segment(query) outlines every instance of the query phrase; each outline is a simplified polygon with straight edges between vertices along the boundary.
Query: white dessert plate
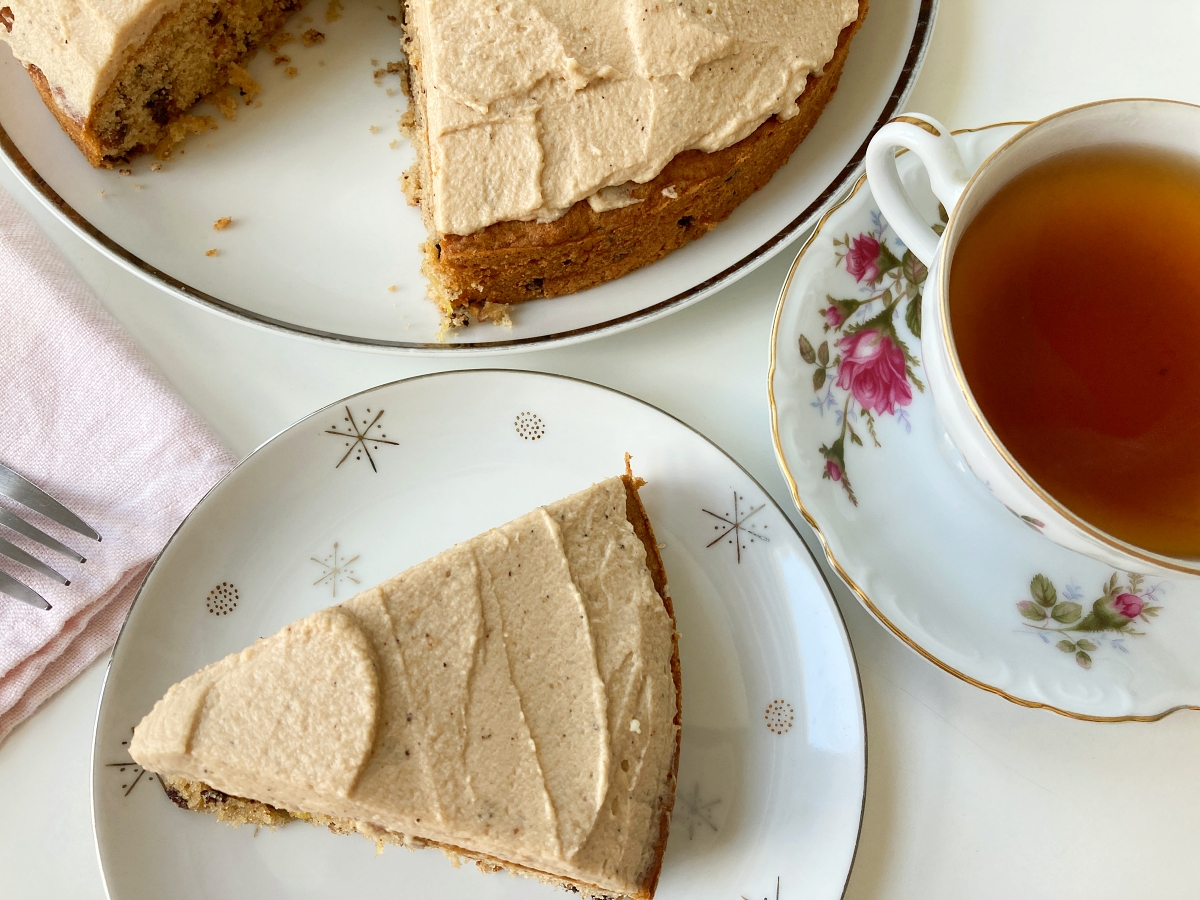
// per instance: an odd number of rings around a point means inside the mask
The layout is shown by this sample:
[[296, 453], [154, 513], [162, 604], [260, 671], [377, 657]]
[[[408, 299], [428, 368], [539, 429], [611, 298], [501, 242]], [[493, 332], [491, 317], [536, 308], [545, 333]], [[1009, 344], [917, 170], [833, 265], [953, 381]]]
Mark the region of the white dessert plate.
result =
[[155, 777], [132, 764], [126, 746], [134, 726], [173, 682], [313, 611], [352, 595], [461, 540], [623, 470], [623, 454], [630, 451], [669, 577], [681, 638], [684, 720], [678, 794], [658, 899], [837, 900], [844, 890], [856, 849], [865, 787], [865, 727], [857, 668], [839, 612], [816, 563], [782, 511], [750, 476], [711, 442], [679, 421], [638, 400], [585, 382], [534, 373], [484, 370], [419, 377], [360, 393], [301, 420], [250, 455], [198, 505], [166, 547], [141, 590], [113, 653], [100, 703], [93, 754], [94, 827], [103, 875], [111, 900], [249, 897], [546, 898], [563, 896], [548, 885], [452, 865], [441, 853], [388, 847], [378, 857], [372, 842], [295, 822], [275, 831], [235, 828], [173, 806]]
[[[44, 203], [85, 239], [114, 260], [178, 298], [263, 326], [322, 339], [406, 352], [506, 352], [582, 340], [636, 326], [682, 308], [753, 270], [813, 223], [821, 210], [857, 177], [868, 137], [901, 106], [915, 79], [932, 29], [936, 0], [873, 0], [865, 24], [856, 36], [835, 97], [813, 131], [775, 178], [704, 239], [622, 279], [576, 295], [527, 303], [518, 310], [512, 327], [476, 323], [439, 338], [439, 314], [426, 297], [418, 247], [426, 238], [419, 214], [406, 204], [398, 176], [413, 162], [412, 149], [396, 125], [407, 105], [397, 75], [372, 76], [400, 57], [397, 3], [346, 3], [340, 19], [326, 23], [325, 4], [313, 1], [287, 27], [294, 34], [315, 27], [327, 38], [308, 48], [297, 41], [278, 48], [290, 60], [275, 66], [273, 54], [264, 50], [248, 66], [263, 88], [259, 106], [240, 106], [236, 122], [225, 121], [214, 107], [198, 111], [215, 116], [220, 129], [189, 138], [157, 172], [150, 157], [134, 161], [130, 175], [92, 169], [57, 124], [7, 46], [0, 46], [0, 154]], [[234, 222], [216, 233], [213, 223], [226, 216]]]
[[[1011, 514], [966, 467], [939, 420], [920, 367], [919, 318], [908, 314], [925, 276], [881, 216], [864, 179], [852, 194], [828, 213], [798, 255], [782, 292], [773, 328], [768, 386], [776, 453], [799, 510], [818, 532], [830, 563], [870, 612], [905, 643], [945, 671], [1019, 704], [1092, 720], [1152, 720], [1200, 702], [1200, 663], [1192, 639], [1200, 635], [1200, 579], [1186, 576], [1159, 578], [1118, 571], [1058, 546], [1037, 532], [1039, 523]], [[869, 362], [849, 369], [840, 362], [849, 343], [860, 339], [908, 347], [908, 372]], [[1023, 126], [1018, 122], [962, 132], [955, 136], [968, 167], [974, 167]], [[933, 224], [939, 220], [938, 205], [914, 156], [905, 153], [898, 161], [906, 186]]]

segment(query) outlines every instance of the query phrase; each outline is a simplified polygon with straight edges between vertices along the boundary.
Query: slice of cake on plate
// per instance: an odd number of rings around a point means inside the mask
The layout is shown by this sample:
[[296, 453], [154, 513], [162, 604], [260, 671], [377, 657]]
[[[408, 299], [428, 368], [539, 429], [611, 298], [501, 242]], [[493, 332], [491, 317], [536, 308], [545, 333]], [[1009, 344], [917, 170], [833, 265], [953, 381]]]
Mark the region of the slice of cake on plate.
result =
[[235, 824], [280, 825], [294, 818], [411, 847], [437, 846], [453, 858], [471, 858], [487, 871], [509, 870], [600, 898], [651, 898], [657, 883], [674, 800], [680, 731], [680, 673], [672, 607], [654, 537], [631, 475], [612, 478], [466, 541], [337, 606], [323, 609], [175, 684], [135, 729], [129, 752], [142, 767], [159, 774], [169, 796], [181, 807], [206, 811]]

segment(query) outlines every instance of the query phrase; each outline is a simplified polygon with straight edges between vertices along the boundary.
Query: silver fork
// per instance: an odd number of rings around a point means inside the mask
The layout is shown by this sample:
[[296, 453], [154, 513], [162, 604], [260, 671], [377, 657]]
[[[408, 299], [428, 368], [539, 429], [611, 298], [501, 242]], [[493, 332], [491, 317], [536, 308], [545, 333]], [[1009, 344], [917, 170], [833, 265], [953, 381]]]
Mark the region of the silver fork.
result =
[[[78, 533], [99, 542], [102, 536], [65, 507], [19, 474], [0, 464], [0, 495], [5, 496]], [[56, 552], [81, 563], [86, 561], [83, 556], [5, 508], [0, 507], [0, 524]], [[56, 570], [0, 536], [0, 556], [7, 557], [64, 585], [70, 584], [69, 580]], [[41, 609], [47, 610], [52, 607], [41, 595], [11, 575], [0, 570], [0, 593], [6, 594]]]

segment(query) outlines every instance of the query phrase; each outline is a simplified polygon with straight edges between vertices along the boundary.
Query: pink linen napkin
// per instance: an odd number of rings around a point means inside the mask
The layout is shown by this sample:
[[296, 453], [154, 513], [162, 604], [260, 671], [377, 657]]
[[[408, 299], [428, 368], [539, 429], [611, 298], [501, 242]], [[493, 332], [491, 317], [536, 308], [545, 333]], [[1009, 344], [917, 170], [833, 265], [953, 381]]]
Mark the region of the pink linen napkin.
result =
[[0, 567], [42, 594], [54, 608], [44, 612], [0, 593], [0, 739], [112, 646], [133, 599], [152, 562], [185, 515], [235, 462], [205, 425], [171, 389], [18, 204], [0, 188], [0, 461], [55, 497], [103, 536], [98, 544], [1, 497], [0, 503], [88, 558], [80, 565], [0, 526], [0, 534], [63, 573], [72, 582], [68, 587], [2, 558]]

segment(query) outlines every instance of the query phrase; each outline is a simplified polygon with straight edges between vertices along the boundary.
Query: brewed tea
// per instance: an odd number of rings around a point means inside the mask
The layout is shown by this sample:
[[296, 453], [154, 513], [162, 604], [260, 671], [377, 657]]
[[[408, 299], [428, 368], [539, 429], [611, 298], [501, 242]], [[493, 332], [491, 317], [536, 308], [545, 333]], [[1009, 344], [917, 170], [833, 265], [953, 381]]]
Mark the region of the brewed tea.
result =
[[953, 257], [949, 287], [950, 325], [966, 379], [980, 409], [1002, 443], [1038, 485], [1087, 522], [1134, 545], [1169, 556], [1200, 559], [1200, 164], [1188, 158], [1144, 148], [1104, 147], [1072, 151], [1037, 164], [1000, 189], [967, 227]]

